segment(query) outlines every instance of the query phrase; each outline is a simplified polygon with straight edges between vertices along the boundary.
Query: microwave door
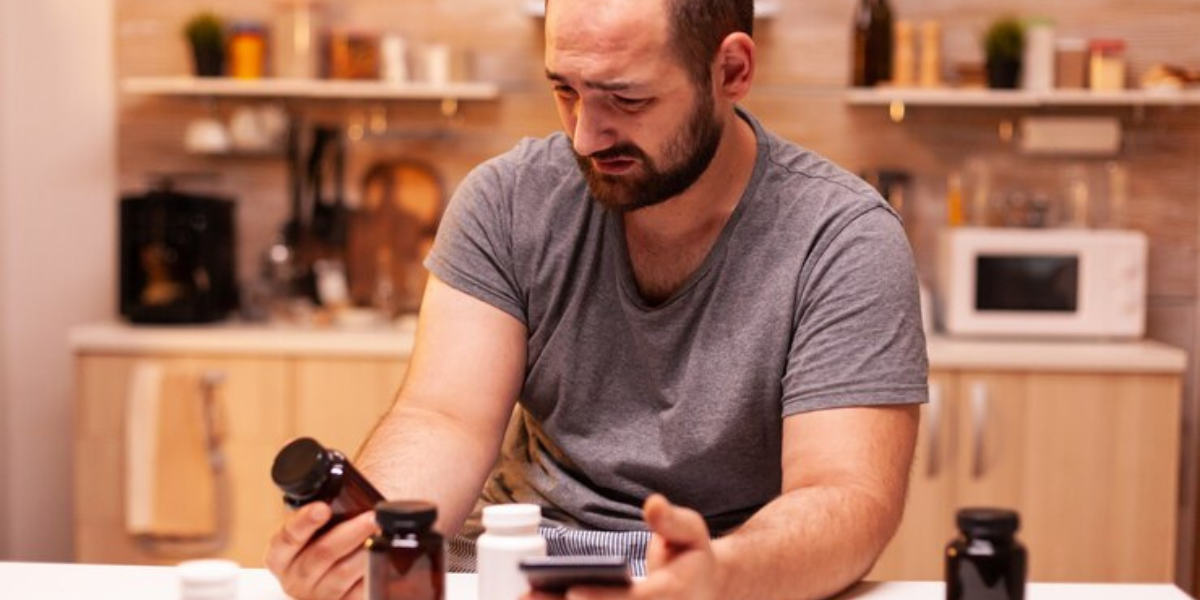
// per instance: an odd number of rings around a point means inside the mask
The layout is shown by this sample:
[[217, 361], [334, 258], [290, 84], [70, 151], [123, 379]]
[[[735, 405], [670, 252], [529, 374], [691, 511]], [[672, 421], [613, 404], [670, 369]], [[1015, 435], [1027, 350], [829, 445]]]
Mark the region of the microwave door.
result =
[[1027, 314], [1050, 314], [1061, 316], [1078, 312], [1080, 295], [1080, 261], [1077, 255], [1040, 254], [1036, 255], [1001, 254], [980, 254], [975, 257], [975, 272], [974, 309], [980, 313], [1003, 312]]

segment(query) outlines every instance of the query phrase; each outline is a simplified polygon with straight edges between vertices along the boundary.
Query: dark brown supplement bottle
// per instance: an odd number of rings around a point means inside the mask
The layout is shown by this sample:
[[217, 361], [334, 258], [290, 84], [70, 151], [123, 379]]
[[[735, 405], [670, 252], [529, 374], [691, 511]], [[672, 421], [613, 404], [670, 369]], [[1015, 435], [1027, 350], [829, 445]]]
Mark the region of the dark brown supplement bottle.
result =
[[1025, 547], [1014, 537], [1019, 525], [1019, 515], [1011, 510], [992, 508], [963, 508], [957, 512], [957, 525], [961, 535], [949, 543], [946, 549], [946, 600], [1023, 600], [1027, 569], [1027, 553]]
[[285, 503], [295, 509], [314, 501], [328, 502], [332, 509], [332, 516], [329, 522], [314, 534], [314, 539], [340, 523], [370, 510], [384, 498], [341, 452], [326, 448], [311, 438], [301, 437], [286, 445], [276, 456], [272, 469], [272, 480], [283, 491]]
[[395, 501], [381, 503], [374, 508], [380, 533], [370, 539], [368, 569], [366, 577], [367, 600], [443, 600], [445, 575], [443, 537], [431, 528], [437, 516], [437, 508], [432, 504], [421, 501]]

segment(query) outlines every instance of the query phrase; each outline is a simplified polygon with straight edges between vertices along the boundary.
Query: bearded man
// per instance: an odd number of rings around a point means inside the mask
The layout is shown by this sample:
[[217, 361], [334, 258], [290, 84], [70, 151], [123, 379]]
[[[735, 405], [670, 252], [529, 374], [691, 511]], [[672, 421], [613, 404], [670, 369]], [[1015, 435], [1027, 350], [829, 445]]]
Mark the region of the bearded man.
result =
[[[927, 372], [915, 272], [898, 217], [868, 185], [815, 154], [773, 135], [737, 104], [750, 92], [755, 66], [752, 0], [550, 0], [547, 5], [545, 66], [565, 131], [531, 140], [475, 169], [455, 193], [426, 264], [432, 274], [423, 302], [412, 361], [395, 406], [374, 431], [356, 462], [388, 497], [430, 499], [439, 506], [438, 530], [456, 536], [451, 553], [467, 566], [483, 505], [532, 502], [543, 507], [542, 533], [554, 553], [623, 554], [642, 578], [627, 590], [573, 588], [571, 598], [802, 599], [829, 596], [866, 574], [900, 520]], [[374, 528], [369, 514], [342, 524], [317, 540], [308, 539], [329, 517], [329, 506], [316, 503], [294, 513], [271, 542], [266, 563], [295, 598], [362, 598], [362, 544]]]

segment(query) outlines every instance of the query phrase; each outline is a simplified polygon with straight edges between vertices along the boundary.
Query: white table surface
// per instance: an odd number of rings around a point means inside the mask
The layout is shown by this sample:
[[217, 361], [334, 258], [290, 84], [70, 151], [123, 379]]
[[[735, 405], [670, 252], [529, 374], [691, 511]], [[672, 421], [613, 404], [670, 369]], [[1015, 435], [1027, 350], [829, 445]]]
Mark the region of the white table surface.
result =
[[[0, 562], [0, 598], [7, 600], [174, 600], [181, 597], [177, 570], [171, 567], [92, 565], [41, 563]], [[1026, 600], [1190, 600], [1189, 596], [1172, 585], [1033, 584], [1028, 585]], [[867, 582], [859, 585], [839, 598], [845, 600], [944, 600], [944, 588], [940, 582], [900, 582], [878, 583]], [[262, 569], [243, 569], [240, 576], [238, 600], [283, 600], [287, 598], [271, 575]], [[474, 575], [450, 574], [448, 578], [446, 600], [476, 600], [476, 580]]]

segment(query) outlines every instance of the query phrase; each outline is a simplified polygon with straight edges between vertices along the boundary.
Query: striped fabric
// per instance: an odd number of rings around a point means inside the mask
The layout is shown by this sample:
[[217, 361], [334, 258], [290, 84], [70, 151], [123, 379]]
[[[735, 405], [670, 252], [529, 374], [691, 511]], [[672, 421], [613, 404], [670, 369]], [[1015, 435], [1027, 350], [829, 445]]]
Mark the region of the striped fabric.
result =
[[[559, 526], [541, 526], [538, 533], [547, 541], [547, 553], [551, 556], [625, 556], [633, 576], [646, 576], [646, 553], [652, 534], [647, 531], [601, 531], [573, 529]], [[476, 572], [475, 539], [459, 536], [448, 541], [447, 546], [448, 570], [452, 572]]]

